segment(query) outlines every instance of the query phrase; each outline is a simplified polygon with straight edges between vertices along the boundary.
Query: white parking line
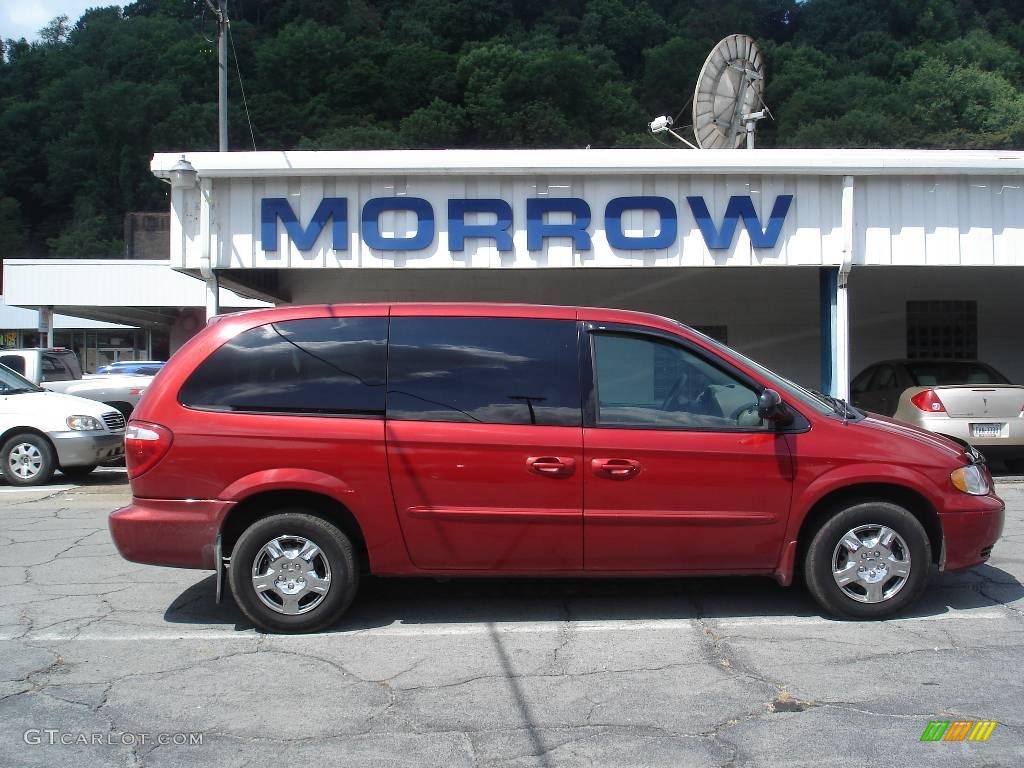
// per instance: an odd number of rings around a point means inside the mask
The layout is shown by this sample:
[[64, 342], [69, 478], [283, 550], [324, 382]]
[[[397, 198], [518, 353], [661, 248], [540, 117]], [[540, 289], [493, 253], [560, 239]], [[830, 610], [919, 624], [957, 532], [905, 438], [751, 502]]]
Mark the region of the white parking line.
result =
[[52, 485], [29, 487], [22, 488], [16, 487], [8, 487], [0, 488], [0, 494], [37, 493], [44, 495], [48, 495], [53, 493], [76, 488], [76, 485], [67, 484], [65, 485]]
[[[297, 640], [331, 637], [407, 637], [488, 635], [493, 632], [500, 634], [549, 634], [563, 632], [566, 626], [565, 622], [481, 623], [461, 624], [405, 624], [398, 622], [389, 625], [368, 629], [342, 630], [328, 633], [279, 636]], [[94, 631], [83, 633], [46, 633], [30, 635], [26, 640], [46, 642], [89, 641], [97, 642], [126, 641], [228, 640], [259, 637], [254, 629], [238, 631], [211, 629], [185, 633], [143, 631], [130, 634], [106, 634]], [[693, 631], [698, 628], [692, 619], [655, 619], [651, 620], [571, 621], [568, 625], [576, 632]], [[757, 616], [731, 619], [708, 619], [715, 627], [730, 628], [753, 626], [766, 627], [803, 626], [845, 626], [849, 623], [816, 616], [802, 617]], [[888, 620], [883, 624], [901, 624], [957, 620], [1009, 620], [1008, 614], [995, 610], [984, 609]], [[0, 635], [0, 640], [14, 640], [14, 636]]]

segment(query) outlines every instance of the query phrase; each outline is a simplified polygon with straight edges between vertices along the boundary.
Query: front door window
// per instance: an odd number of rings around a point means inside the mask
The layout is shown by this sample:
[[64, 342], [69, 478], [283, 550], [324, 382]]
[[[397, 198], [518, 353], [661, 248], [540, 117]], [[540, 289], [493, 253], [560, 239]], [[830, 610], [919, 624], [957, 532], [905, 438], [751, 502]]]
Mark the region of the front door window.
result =
[[597, 425], [605, 427], [726, 430], [767, 428], [757, 413], [758, 391], [683, 347], [658, 338], [624, 334], [599, 334], [594, 337], [597, 405]]

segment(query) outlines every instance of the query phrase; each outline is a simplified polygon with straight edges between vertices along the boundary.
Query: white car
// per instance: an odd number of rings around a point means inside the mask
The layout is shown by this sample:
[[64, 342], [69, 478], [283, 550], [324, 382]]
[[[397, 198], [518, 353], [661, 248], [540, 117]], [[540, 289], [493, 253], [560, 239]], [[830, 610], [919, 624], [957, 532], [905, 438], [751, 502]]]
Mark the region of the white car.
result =
[[119, 373], [83, 376], [76, 353], [65, 348], [32, 348], [28, 349], [0, 349], [0, 363], [34, 383], [39, 384], [46, 389], [102, 402], [116, 409], [127, 419], [157, 372], [155, 368], [148, 368], [149, 374], [131, 373]]
[[113, 462], [124, 456], [125, 417], [114, 408], [96, 401], [44, 390], [5, 366], [0, 365], [0, 471], [9, 484], [20, 486], [30, 486], [47, 482], [57, 469], [71, 478], [81, 477], [90, 472], [99, 464]]

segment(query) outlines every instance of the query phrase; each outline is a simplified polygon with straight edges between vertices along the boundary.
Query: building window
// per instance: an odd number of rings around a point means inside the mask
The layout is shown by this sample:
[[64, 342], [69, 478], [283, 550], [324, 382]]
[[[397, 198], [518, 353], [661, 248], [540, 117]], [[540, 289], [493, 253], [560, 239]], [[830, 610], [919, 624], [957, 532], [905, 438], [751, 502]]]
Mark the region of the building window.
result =
[[977, 359], [977, 301], [945, 301], [908, 301], [906, 306], [907, 328], [907, 358], [912, 359]]

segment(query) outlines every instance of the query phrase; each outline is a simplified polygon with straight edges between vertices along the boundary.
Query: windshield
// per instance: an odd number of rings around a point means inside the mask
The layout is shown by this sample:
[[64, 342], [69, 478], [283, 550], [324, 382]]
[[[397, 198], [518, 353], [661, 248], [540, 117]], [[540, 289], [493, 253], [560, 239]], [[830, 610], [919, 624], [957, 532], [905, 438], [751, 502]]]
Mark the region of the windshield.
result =
[[28, 392], [34, 392], [41, 391], [41, 389], [25, 378], [4, 365], [0, 364], [0, 395], [7, 395]]
[[909, 362], [906, 367], [909, 374], [916, 386], [926, 386], [968, 384], [990, 385], [1010, 383], [1005, 377], [986, 365], [978, 363], [955, 361], [943, 361], [939, 362]]
[[773, 388], [779, 390], [781, 394], [813, 408], [821, 414], [834, 414], [838, 412], [834, 406], [809, 390], [775, 373], [747, 357], [707, 335], [681, 323], [674, 321], [715, 348], [729, 356], [740, 361], [757, 372], [761, 376], [770, 382]]

